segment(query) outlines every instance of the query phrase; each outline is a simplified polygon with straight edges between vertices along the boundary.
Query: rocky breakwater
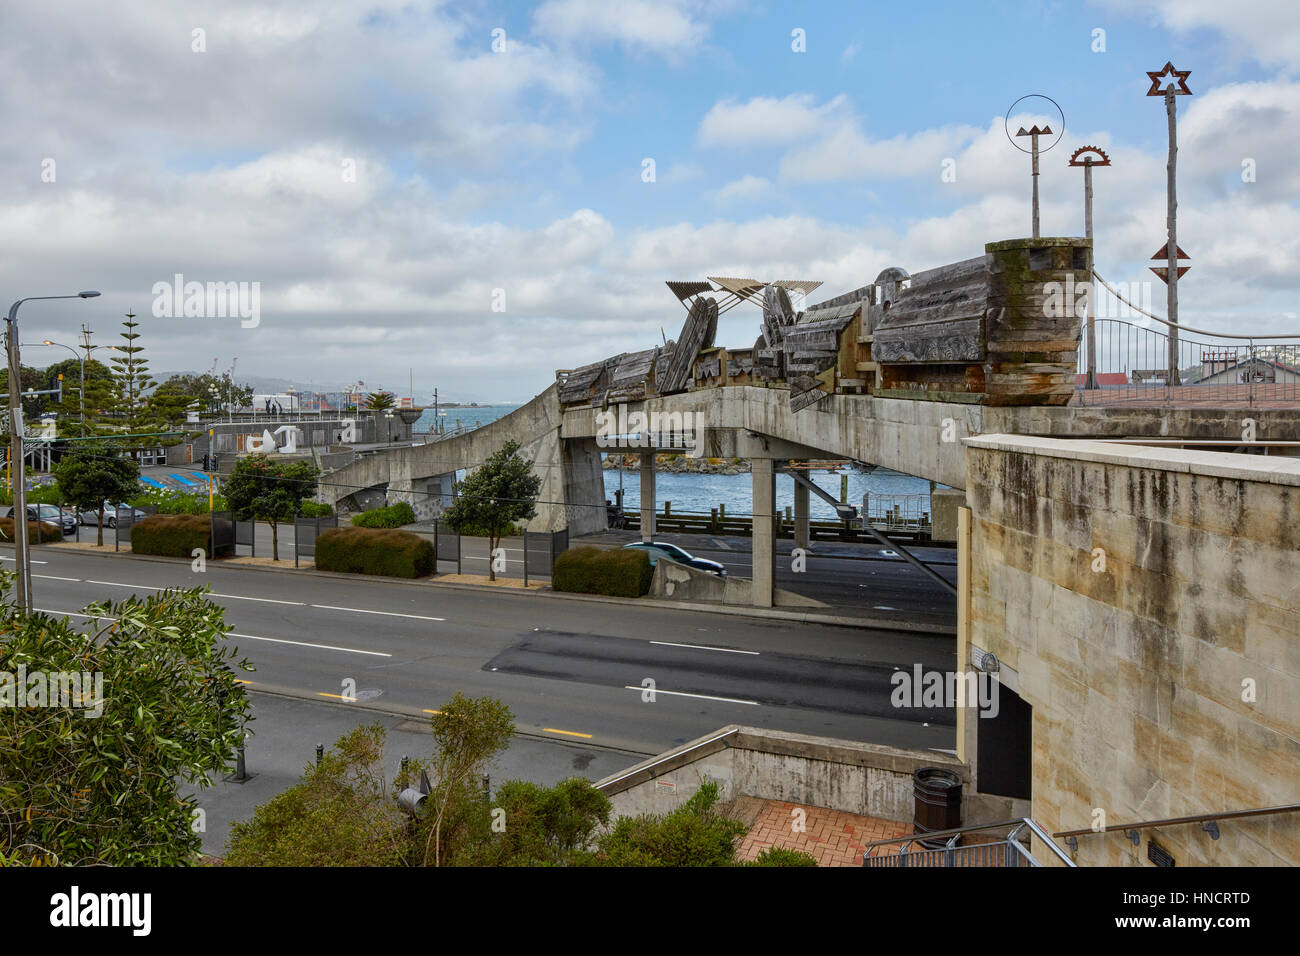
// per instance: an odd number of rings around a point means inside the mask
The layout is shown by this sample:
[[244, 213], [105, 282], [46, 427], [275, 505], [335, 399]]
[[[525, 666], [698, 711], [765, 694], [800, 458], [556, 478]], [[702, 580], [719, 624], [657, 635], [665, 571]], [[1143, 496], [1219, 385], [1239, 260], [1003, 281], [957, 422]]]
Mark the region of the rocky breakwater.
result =
[[[667, 453], [656, 455], [656, 472], [734, 475], [750, 472], [750, 463], [746, 460], [735, 458], [693, 458], [683, 455]], [[615, 469], [621, 467], [625, 470], [638, 471], [641, 457], [637, 454], [606, 454], [602, 465], [606, 469]]]

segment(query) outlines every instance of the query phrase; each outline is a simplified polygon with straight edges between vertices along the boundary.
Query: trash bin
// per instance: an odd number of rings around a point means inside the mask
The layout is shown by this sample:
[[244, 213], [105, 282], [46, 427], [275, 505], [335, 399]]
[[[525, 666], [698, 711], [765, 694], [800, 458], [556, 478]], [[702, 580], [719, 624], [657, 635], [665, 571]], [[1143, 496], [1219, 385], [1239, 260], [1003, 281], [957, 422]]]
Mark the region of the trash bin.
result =
[[[961, 807], [963, 787], [960, 775], [952, 770], [931, 767], [914, 770], [914, 833], [923, 834], [958, 828], [961, 826]], [[938, 840], [920, 840], [921, 845], [929, 849], [941, 848], [948, 842], [946, 838]]]

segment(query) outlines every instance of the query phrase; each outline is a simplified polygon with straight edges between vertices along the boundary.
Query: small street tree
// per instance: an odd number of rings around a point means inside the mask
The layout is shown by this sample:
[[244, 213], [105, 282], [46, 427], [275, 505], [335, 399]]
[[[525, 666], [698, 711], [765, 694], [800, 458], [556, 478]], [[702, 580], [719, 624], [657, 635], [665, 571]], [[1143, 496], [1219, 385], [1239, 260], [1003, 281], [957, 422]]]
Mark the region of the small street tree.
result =
[[423, 865], [440, 866], [450, 858], [443, 848], [444, 827], [451, 831], [450, 823], [457, 823], [455, 830], [471, 830], [481, 791], [478, 784], [490, 761], [508, 747], [515, 730], [513, 714], [507, 705], [491, 697], [469, 698], [458, 692], [434, 714], [430, 720], [437, 749], [432, 761], [433, 785], [428, 801], [432, 805], [422, 820], [424, 840], [417, 840], [417, 845], [423, 844]]
[[235, 673], [253, 668], [225, 643], [224, 608], [205, 597], [205, 589], [172, 589], [118, 603], [89, 605], [78, 618], [22, 613], [13, 602], [10, 589], [13, 572], [0, 573], [0, 861], [23, 865], [177, 866], [197, 863], [203, 831], [195, 798], [181, 795], [181, 785], [212, 786], [210, 775], [231, 770], [251, 716], [247, 695]]
[[488, 535], [490, 552], [489, 579], [495, 581], [496, 566], [495, 555], [500, 540], [515, 522], [527, 520], [536, 516], [535, 502], [541, 487], [542, 478], [533, 473], [529, 462], [518, 454], [520, 444], [512, 440], [508, 442], [463, 481], [455, 483], [454, 490], [458, 497], [441, 517], [456, 533], [479, 533]]
[[395, 408], [395, 400], [392, 393], [384, 391], [376, 391], [368, 394], [365, 401], [364, 407], [369, 410], [380, 411]]
[[54, 468], [54, 475], [63, 499], [73, 505], [78, 511], [95, 510], [98, 516], [97, 545], [103, 546], [104, 501], [111, 502], [114, 506], [135, 496], [139, 489], [139, 466], [137, 460], [120, 454], [120, 450], [111, 444], [94, 442], [91, 446], [65, 455]]
[[254, 454], [238, 460], [232, 473], [222, 484], [222, 491], [237, 520], [267, 521], [271, 526], [273, 534], [273, 560], [278, 561], [278, 523], [292, 519], [302, 513], [303, 500], [316, 494], [319, 471], [311, 462], [301, 461], [289, 463], [273, 459], [266, 454]]

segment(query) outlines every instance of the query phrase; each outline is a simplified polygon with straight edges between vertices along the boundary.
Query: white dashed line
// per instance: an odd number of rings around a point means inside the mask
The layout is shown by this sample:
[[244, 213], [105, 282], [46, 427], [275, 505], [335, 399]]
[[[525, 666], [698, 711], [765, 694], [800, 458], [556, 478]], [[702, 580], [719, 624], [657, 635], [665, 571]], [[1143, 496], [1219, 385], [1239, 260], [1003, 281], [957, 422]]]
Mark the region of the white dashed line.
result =
[[[650, 692], [656, 694], [663, 694], [732, 703], [759, 706], [759, 702], [745, 700], [698, 694], [670, 691], [656, 688]], [[643, 692], [649, 689], [639, 686], [625, 685], [624, 689]]]
[[741, 650], [718, 647], [680, 643], [656, 641], [648, 642], [656, 645], [715, 651], [759, 656], [760, 652], [745, 650]]
[[372, 614], [441, 622], [446, 620], [445, 618], [431, 616], [374, 610], [352, 608], [315, 604], [310, 605], [316, 608], [358, 613]]

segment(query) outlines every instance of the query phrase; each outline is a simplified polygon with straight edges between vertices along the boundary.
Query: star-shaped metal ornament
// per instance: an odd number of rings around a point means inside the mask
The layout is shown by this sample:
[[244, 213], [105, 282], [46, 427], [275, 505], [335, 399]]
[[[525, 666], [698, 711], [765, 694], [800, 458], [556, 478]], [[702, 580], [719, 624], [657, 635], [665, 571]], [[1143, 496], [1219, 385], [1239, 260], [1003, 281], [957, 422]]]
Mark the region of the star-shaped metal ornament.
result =
[[[1177, 70], [1173, 67], [1171, 62], [1167, 62], [1161, 70], [1157, 72], [1147, 71], [1147, 75], [1151, 78], [1152, 84], [1146, 95], [1151, 96], [1163, 96], [1168, 87], [1172, 87], [1175, 95], [1192, 95], [1187, 85], [1187, 78], [1190, 74], [1190, 70], [1183, 71]], [[1169, 82], [1167, 86], [1161, 82], [1163, 78], [1168, 78]]]

